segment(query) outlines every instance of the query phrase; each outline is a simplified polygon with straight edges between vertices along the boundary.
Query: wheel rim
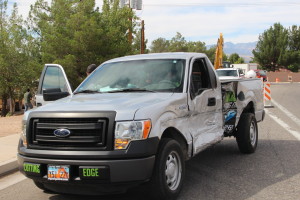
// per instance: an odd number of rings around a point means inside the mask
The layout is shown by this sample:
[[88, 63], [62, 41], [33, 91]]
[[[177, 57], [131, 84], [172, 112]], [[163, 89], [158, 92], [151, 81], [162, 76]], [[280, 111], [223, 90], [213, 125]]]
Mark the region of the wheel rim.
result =
[[173, 151], [168, 155], [166, 162], [165, 174], [166, 178], [166, 183], [169, 189], [172, 190], [176, 190], [178, 187], [181, 180], [182, 174], [182, 166], [181, 161], [177, 152]]
[[250, 141], [252, 146], [255, 146], [257, 138], [257, 129], [254, 121], [252, 120], [250, 127]]

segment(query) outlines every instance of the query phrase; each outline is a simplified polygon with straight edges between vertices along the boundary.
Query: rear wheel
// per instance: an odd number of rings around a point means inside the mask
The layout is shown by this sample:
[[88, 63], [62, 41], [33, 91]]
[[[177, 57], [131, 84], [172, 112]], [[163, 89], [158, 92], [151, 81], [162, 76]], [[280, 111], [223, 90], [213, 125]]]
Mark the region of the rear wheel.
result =
[[155, 199], [175, 199], [178, 195], [181, 189], [185, 173], [185, 166], [183, 153], [180, 146], [178, 142], [172, 139], [164, 138], [161, 142], [160, 146], [155, 165], [154, 173], [151, 182], [151, 187], [153, 191], [152, 194]]
[[239, 149], [241, 153], [245, 153], [247, 154], [254, 153], [256, 149], [258, 140], [258, 132], [257, 123], [255, 117], [253, 113], [243, 113], [240, 118], [239, 123], [237, 127], [236, 139]]

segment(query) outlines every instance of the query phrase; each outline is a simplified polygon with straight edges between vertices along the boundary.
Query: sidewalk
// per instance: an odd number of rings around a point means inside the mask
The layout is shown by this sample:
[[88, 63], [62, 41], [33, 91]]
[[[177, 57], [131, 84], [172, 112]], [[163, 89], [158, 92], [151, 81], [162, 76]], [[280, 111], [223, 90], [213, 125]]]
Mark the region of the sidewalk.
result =
[[18, 166], [17, 163], [17, 149], [18, 143], [20, 136], [20, 134], [13, 134], [13, 135], [2, 137], [0, 137], [0, 153], [1, 151], [0, 158], [0, 176], [5, 174], [11, 171], [16, 170]]
[[18, 165], [17, 164], [17, 148], [21, 132], [21, 124], [23, 115], [19, 115], [17, 116], [5, 117], [1, 117], [0, 120], [0, 172], [0, 176], [1, 176], [15, 170], [17, 170]]
[[0, 138], [14, 134], [21, 133], [22, 126], [21, 122], [22, 123], [23, 114], [21, 115], [6, 117], [0, 117]]

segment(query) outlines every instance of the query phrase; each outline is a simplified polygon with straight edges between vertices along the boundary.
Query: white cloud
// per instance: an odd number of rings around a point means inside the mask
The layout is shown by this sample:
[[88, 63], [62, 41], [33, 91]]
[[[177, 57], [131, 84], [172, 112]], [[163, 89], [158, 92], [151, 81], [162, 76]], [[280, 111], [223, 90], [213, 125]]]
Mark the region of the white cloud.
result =
[[[154, 0], [144, 0], [144, 10], [141, 16], [145, 21], [146, 27], [146, 36], [150, 41], [159, 37], [164, 37], [167, 39], [171, 39], [177, 31], [187, 38], [192, 38], [196, 40], [204, 41], [208, 44], [213, 44], [216, 42], [220, 32], [222, 32], [226, 41], [230, 41], [235, 43], [240, 42], [252, 42], [258, 40], [258, 36], [275, 23], [278, 22], [287, 27], [293, 24], [297, 24], [300, 17], [300, 2], [292, 5], [291, 2], [282, 2], [274, 5], [274, 2], [268, 1], [251, 1], [250, 5], [248, 1], [226, 1], [226, 4], [221, 1], [183, 1], [172, 1], [176, 5], [184, 5], [180, 7], [176, 6], [146, 6], [148, 4], [154, 4]], [[187, 6], [193, 2], [197, 2], [199, 6]], [[161, 3], [170, 2], [170, 1], [161, 1]], [[159, 1], [155, 1], [157, 5], [159, 5]], [[231, 4], [235, 2], [238, 4]], [[231, 6], [224, 6], [228, 4]]]

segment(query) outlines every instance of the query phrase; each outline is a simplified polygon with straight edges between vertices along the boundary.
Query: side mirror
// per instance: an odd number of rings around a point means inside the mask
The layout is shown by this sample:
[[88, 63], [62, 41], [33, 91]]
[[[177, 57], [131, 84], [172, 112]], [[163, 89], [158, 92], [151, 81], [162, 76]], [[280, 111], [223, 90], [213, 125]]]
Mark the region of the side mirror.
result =
[[48, 89], [44, 89], [43, 92], [43, 97], [45, 101], [53, 101], [66, 97], [70, 95], [68, 92], [61, 92], [61, 89], [59, 88], [52, 88]]

